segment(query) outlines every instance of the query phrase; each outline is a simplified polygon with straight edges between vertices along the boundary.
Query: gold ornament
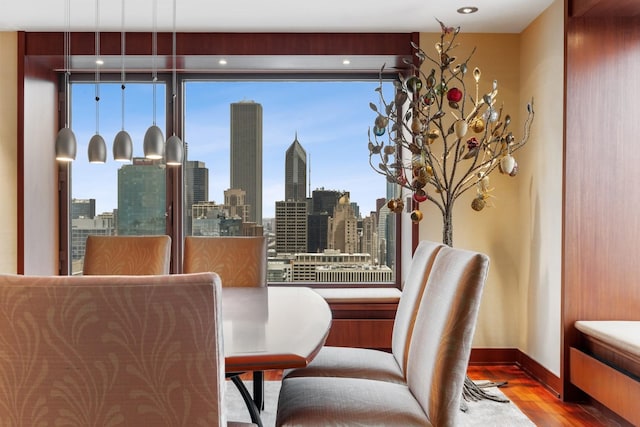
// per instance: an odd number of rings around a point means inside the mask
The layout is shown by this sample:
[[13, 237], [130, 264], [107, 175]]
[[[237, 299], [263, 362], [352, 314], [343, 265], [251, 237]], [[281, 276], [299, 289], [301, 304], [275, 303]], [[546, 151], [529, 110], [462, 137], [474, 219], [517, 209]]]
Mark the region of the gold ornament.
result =
[[423, 213], [419, 210], [415, 209], [417, 210], [413, 210], [410, 215], [412, 222], [416, 224], [420, 222], [423, 218]]

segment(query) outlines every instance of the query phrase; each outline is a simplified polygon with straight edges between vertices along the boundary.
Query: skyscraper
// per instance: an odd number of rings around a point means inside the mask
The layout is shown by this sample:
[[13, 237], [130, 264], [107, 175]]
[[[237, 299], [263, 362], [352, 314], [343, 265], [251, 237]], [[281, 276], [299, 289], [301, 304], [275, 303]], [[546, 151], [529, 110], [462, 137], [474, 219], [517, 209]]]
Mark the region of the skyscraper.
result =
[[262, 225], [262, 105], [252, 101], [243, 101], [230, 104], [230, 187], [234, 189], [243, 189], [246, 193], [246, 203], [249, 207], [249, 221]]
[[307, 252], [307, 207], [308, 205], [306, 201], [295, 201], [289, 200], [287, 201], [277, 201], [275, 207], [276, 252], [280, 254], [287, 253]]
[[197, 203], [208, 201], [208, 169], [202, 161], [187, 161], [185, 171], [185, 210], [186, 214], [185, 223], [185, 235], [192, 235], [193, 205]]
[[134, 158], [133, 164], [122, 166], [118, 171], [118, 212], [117, 235], [154, 235], [166, 233], [166, 191], [165, 187], [166, 177], [165, 165], [159, 160], [150, 160], [142, 158]]
[[306, 199], [306, 186], [307, 178], [306, 173], [307, 161], [306, 152], [298, 140], [296, 132], [295, 139], [285, 153], [285, 201], [301, 201]]

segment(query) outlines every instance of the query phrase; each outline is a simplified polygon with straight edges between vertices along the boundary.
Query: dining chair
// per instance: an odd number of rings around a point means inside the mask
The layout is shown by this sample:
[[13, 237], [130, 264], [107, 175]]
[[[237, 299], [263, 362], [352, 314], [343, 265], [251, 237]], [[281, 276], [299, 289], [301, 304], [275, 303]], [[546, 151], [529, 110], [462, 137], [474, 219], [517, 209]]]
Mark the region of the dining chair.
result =
[[170, 268], [171, 244], [171, 237], [166, 235], [150, 236], [107, 236], [87, 235], [83, 268], [83, 275], [164, 275], [169, 274]]
[[408, 349], [419, 303], [425, 288], [436, 255], [444, 245], [440, 243], [424, 240], [416, 247], [402, 291], [394, 321], [392, 333], [391, 353], [382, 350], [362, 348], [325, 346], [320, 351], [307, 367], [285, 370], [282, 377], [319, 376], [361, 378], [377, 379], [394, 382], [403, 383], [406, 379], [405, 375]]
[[186, 236], [184, 244], [183, 273], [214, 271], [220, 276], [223, 287], [256, 287], [267, 286], [267, 242], [265, 236], [247, 237], [242, 236], [222, 237]]
[[224, 403], [225, 389], [220, 280], [213, 272], [188, 275], [144, 276], [36, 276], [0, 275], [0, 348], [0, 417], [2, 424], [31, 426], [50, 425], [212, 426], [251, 425], [227, 422]]
[[[267, 285], [267, 241], [265, 236], [238, 236], [222, 237], [188, 236], [184, 240], [183, 273], [204, 272], [208, 271], [217, 273], [221, 279], [222, 287], [262, 287]], [[262, 371], [253, 371], [253, 399], [260, 411], [264, 408], [263, 394], [264, 386], [264, 376]], [[242, 394], [246, 391], [240, 388], [244, 386], [239, 381], [239, 376], [231, 377]]]
[[278, 402], [276, 426], [376, 425], [393, 426], [454, 426], [459, 413], [463, 387], [482, 294], [489, 265], [489, 257], [480, 253], [444, 246], [437, 252], [424, 292], [420, 299], [407, 357], [406, 383], [342, 377], [288, 377], [283, 380]]

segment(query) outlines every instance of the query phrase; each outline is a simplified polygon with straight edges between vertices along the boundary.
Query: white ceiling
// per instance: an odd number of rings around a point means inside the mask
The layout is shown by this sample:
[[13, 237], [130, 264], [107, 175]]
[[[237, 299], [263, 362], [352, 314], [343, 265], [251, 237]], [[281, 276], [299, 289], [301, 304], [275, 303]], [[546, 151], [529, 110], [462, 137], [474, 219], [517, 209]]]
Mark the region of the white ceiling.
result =
[[[284, 0], [176, 0], [176, 31], [181, 32], [428, 32], [440, 31], [436, 18], [451, 26], [461, 26], [464, 32], [519, 33], [537, 16], [551, 4], [554, 0], [386, 0], [325, 0], [312, 2]], [[69, 19], [71, 31], [96, 31], [96, 5], [99, 1], [99, 11], [100, 31], [121, 31], [122, 1], [118, 0], [12, 0], [10, 6], [3, 7], [0, 16], [0, 31], [62, 31], [66, 29], [66, 5], [69, 1]], [[173, 19], [173, 0], [129, 0], [125, 0], [125, 19], [127, 31], [153, 31], [153, 3], [157, 1], [157, 31], [172, 31]], [[460, 15], [455, 10], [464, 6], [476, 6], [480, 11], [471, 15]]]

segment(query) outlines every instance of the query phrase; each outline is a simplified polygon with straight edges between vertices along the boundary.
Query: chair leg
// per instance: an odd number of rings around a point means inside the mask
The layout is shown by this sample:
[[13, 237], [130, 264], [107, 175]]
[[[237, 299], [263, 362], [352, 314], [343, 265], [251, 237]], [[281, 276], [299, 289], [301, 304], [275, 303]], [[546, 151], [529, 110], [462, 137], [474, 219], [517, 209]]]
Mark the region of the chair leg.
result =
[[264, 410], [264, 371], [253, 371], [253, 398], [256, 405], [259, 411]]

